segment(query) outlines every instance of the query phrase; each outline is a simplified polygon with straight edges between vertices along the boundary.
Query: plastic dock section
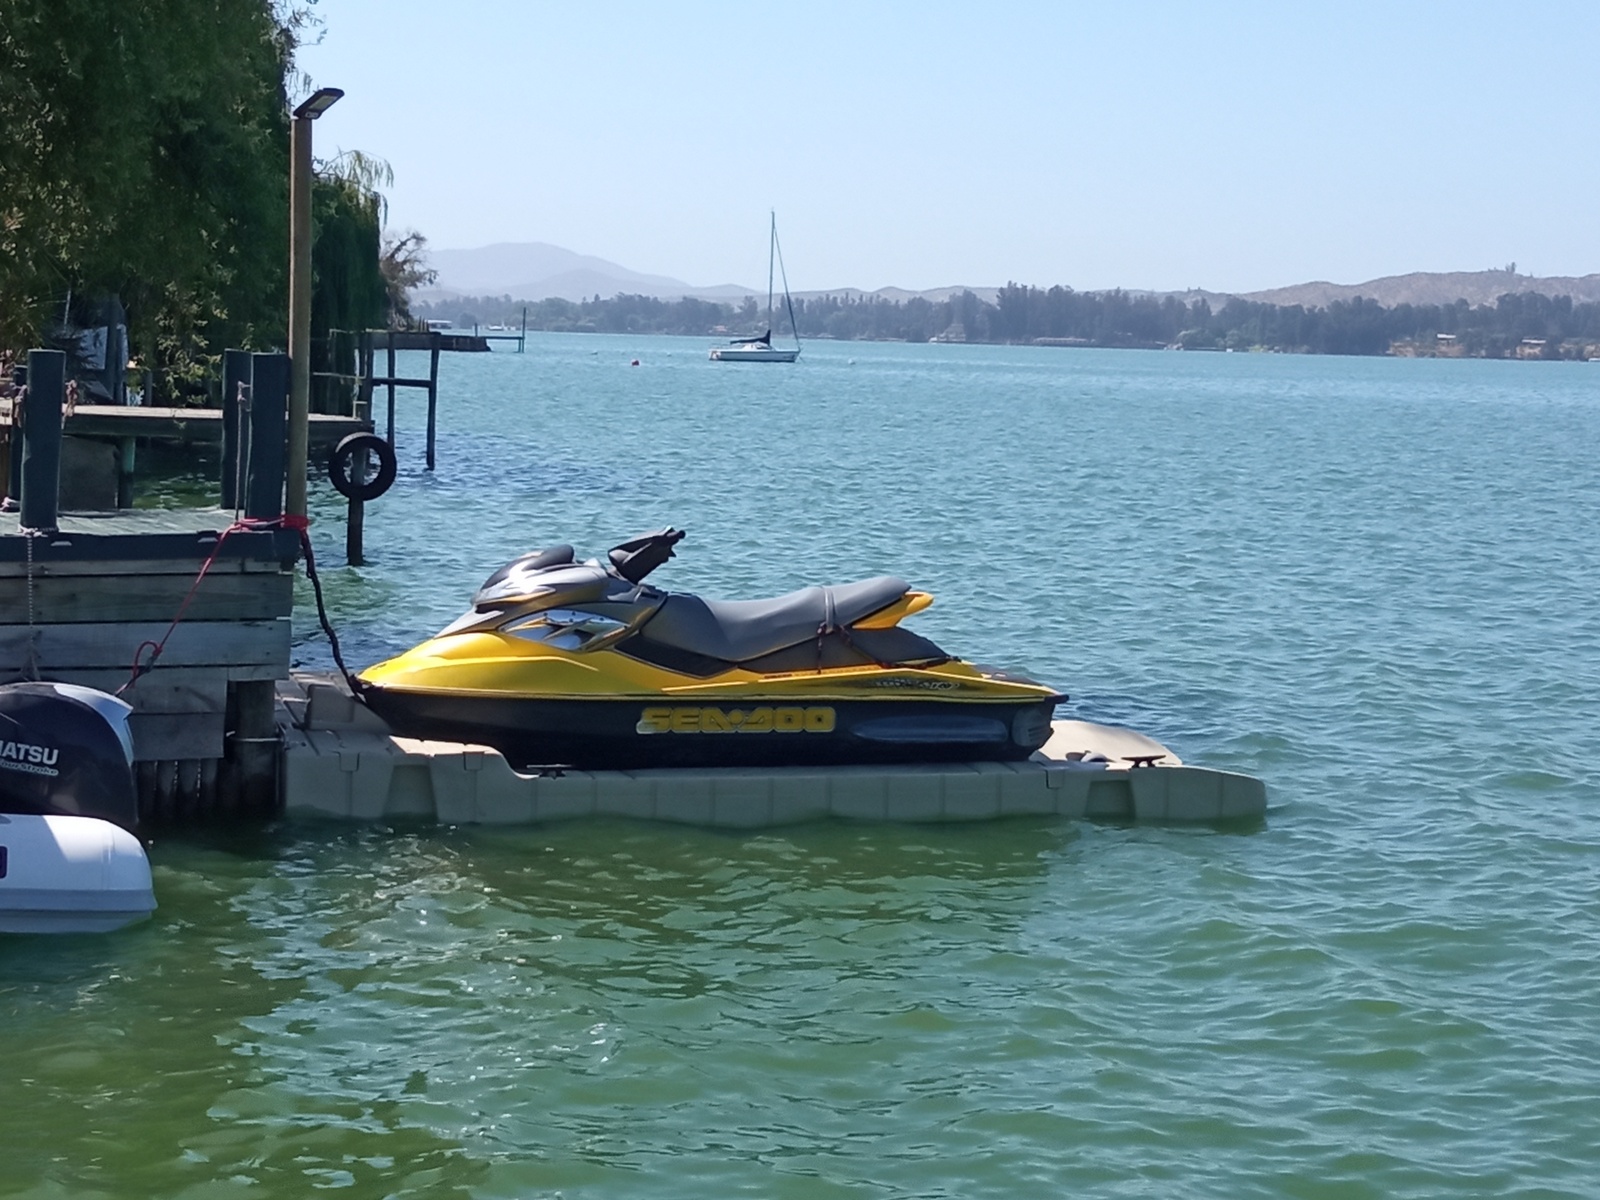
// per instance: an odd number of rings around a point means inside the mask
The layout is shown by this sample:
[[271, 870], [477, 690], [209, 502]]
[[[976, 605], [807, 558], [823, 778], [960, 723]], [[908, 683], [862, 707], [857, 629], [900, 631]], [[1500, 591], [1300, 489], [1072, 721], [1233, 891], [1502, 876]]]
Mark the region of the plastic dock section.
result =
[[604, 815], [727, 828], [760, 828], [828, 818], [905, 822], [951, 822], [1038, 815], [1172, 822], [1211, 822], [1260, 819], [1267, 808], [1264, 784], [1248, 776], [1186, 765], [1159, 744], [1130, 730], [1075, 721], [1056, 721], [1050, 742], [1029, 761], [1017, 763], [587, 771], [552, 769], [523, 774], [491, 748], [394, 736], [382, 722], [332, 679], [301, 676], [279, 685], [279, 717], [284, 739], [282, 779], [286, 815], [374, 821], [396, 818], [432, 819], [449, 824], [525, 824]]

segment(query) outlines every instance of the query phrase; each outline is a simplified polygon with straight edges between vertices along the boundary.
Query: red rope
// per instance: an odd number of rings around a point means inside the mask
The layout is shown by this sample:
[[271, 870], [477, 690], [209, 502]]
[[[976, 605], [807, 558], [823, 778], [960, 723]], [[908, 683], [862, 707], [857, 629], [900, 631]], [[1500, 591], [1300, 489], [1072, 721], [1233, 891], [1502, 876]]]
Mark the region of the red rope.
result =
[[[140, 643], [135, 652], [129, 678], [114, 694], [120, 696], [130, 688], [145, 674], [154, 668], [170, 637], [177, 627], [228, 537], [235, 532], [263, 531], [278, 528], [294, 529], [299, 532], [309, 556], [309, 541], [307, 537], [310, 522], [308, 517], [284, 515], [273, 519], [240, 518], [220, 533], [212, 550], [204, 562], [168, 627], [158, 641], [147, 640]], [[140, 663], [146, 647], [152, 651], [148, 661]]]

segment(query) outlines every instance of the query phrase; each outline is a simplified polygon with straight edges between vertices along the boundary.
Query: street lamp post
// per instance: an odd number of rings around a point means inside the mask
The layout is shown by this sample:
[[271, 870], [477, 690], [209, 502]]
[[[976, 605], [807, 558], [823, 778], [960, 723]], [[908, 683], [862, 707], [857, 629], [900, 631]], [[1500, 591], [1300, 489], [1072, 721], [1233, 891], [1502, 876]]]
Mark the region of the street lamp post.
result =
[[311, 204], [312, 176], [312, 123], [345, 94], [338, 88], [321, 88], [294, 110], [291, 131], [290, 194], [290, 252], [289, 287], [290, 299], [288, 351], [291, 362], [291, 382], [288, 413], [287, 477], [284, 511], [288, 516], [305, 517], [307, 509], [306, 490], [310, 372], [311, 261], [312, 241]]

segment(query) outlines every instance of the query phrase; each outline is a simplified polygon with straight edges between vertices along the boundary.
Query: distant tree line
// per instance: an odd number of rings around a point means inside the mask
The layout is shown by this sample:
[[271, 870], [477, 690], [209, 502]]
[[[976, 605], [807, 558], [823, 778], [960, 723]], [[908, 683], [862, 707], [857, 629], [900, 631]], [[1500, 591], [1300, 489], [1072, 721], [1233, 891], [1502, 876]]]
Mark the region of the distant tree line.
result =
[[[1532, 293], [1507, 293], [1492, 306], [1400, 304], [1389, 308], [1360, 297], [1322, 307], [1281, 306], [1233, 298], [1214, 310], [1209, 300], [1123, 292], [1080, 292], [1061, 286], [1041, 289], [1009, 282], [991, 303], [966, 290], [939, 302], [918, 297], [897, 301], [874, 296], [824, 296], [793, 300], [801, 338], [926, 342], [930, 340], [1204, 350], [1249, 350], [1350, 355], [1439, 354], [1481, 357], [1590, 357], [1600, 352], [1600, 304]], [[507, 296], [445, 299], [413, 306], [416, 317], [449, 320], [459, 327], [494, 324], [519, 325], [525, 312], [529, 329], [578, 332], [651, 333], [720, 337], [761, 332], [766, 312], [750, 297], [737, 306], [690, 298], [671, 300], [622, 294], [607, 299], [519, 301]], [[777, 313], [774, 333], [781, 333], [787, 318]]]

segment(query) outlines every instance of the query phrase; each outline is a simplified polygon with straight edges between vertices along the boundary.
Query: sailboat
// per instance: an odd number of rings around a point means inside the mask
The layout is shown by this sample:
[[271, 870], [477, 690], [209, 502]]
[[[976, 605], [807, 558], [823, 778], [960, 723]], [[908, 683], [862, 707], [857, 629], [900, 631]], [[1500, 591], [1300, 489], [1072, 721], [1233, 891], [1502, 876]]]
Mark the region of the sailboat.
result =
[[[735, 362], [777, 362], [792, 363], [798, 358], [800, 351], [798, 332], [776, 230], [775, 217], [773, 212], [769, 244], [769, 286], [765, 332], [757, 336], [735, 339], [726, 345], [713, 347], [708, 355], [712, 361]], [[785, 303], [795, 344], [793, 348], [773, 347], [772, 340], [774, 285], [774, 264], [781, 274]]]

